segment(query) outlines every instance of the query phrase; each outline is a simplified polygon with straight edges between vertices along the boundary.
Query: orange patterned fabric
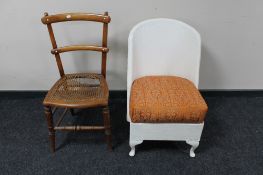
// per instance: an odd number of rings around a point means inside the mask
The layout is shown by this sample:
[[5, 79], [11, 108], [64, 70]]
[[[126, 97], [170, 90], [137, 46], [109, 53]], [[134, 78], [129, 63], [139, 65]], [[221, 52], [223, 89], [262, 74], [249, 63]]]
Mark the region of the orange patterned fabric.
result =
[[207, 105], [200, 93], [193, 83], [186, 79], [174, 76], [148, 76], [137, 79], [133, 82], [131, 91], [130, 102], [130, 113], [131, 121], [135, 123], [169, 123], [173, 122], [190, 123], [199, 123], [203, 122], [208, 109]]

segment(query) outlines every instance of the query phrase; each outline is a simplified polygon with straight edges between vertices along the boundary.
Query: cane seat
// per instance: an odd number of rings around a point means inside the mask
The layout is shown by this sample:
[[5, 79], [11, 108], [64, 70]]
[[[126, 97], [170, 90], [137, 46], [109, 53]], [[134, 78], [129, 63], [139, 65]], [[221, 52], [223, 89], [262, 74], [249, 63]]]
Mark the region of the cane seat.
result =
[[105, 79], [102, 75], [98, 74], [86, 73], [78, 73], [76, 74], [66, 74], [56, 82], [52, 88], [49, 91], [44, 100], [44, 105], [55, 106], [67, 107], [76, 108], [84, 108], [96, 106], [108, 106], [108, 99], [109, 93], [107, 84]]

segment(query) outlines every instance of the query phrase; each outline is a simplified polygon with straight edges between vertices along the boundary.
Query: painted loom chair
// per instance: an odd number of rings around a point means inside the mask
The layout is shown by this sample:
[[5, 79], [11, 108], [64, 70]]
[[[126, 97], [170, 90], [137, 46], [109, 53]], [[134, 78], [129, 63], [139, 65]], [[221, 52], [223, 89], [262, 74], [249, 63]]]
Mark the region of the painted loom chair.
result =
[[145, 140], [169, 140], [186, 141], [187, 144], [191, 145], [190, 156], [195, 157], [194, 151], [198, 147], [204, 124], [204, 119], [207, 112], [208, 108], [198, 89], [201, 46], [201, 41], [199, 33], [192, 27], [180, 21], [172, 19], [158, 18], [160, 19], [152, 19], [144, 21], [136, 25], [130, 32], [128, 42], [128, 62], [127, 85], [127, 119], [130, 123], [130, 138], [129, 142], [131, 149], [128, 155], [135, 156], [135, 146], [142, 143]]
[[[51, 151], [55, 153], [55, 132], [59, 130], [66, 131], [85, 131], [92, 130], [105, 131], [106, 139], [110, 150], [112, 149], [111, 140], [111, 132], [110, 117], [108, 103], [109, 92], [106, 80], [106, 63], [107, 53], [109, 50], [107, 47], [107, 43], [108, 23], [112, 20], [106, 11], [104, 15], [87, 13], [68, 13], [52, 15], [45, 14], [41, 20], [43, 24], [47, 25], [48, 30], [53, 48], [51, 52], [55, 56], [60, 75], [61, 77], [48, 92], [43, 102], [48, 126]], [[62, 47], [57, 47], [55, 38], [51, 24], [61, 22], [67, 22], [70, 21], [83, 21], [98, 22], [103, 24], [102, 46], [88, 45], [74, 45]], [[65, 74], [60, 57], [60, 53], [68, 52], [71, 51], [96, 51], [101, 53], [102, 55], [101, 74], [91, 73], [83, 73]], [[68, 109], [69, 109], [73, 115], [73, 109], [80, 108], [94, 108], [97, 107], [101, 108], [103, 112], [104, 124], [103, 126], [82, 126], [77, 125], [71, 126], [61, 126], [61, 123]], [[53, 123], [53, 117], [57, 108], [66, 108], [62, 114], [57, 120], [55, 126]]]

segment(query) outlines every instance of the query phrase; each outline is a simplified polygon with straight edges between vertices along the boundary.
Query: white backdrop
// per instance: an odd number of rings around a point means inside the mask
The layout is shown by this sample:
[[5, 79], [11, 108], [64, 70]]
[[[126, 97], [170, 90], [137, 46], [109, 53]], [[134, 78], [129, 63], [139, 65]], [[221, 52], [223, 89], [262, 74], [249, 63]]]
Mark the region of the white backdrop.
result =
[[[149, 0], [71, 0], [0, 0], [0, 90], [48, 90], [59, 76], [54, 57], [50, 53], [51, 45], [46, 27], [39, 21], [46, 10], [50, 14], [65, 12], [88, 12], [101, 13], [107, 10], [112, 18], [109, 28], [109, 42], [110, 52], [108, 57], [107, 76], [110, 89], [115, 90], [126, 89], [127, 51], [127, 40], [129, 31], [136, 23], [149, 18], [162, 17], [175, 18], [183, 21], [193, 26], [200, 32], [202, 39], [202, 58], [200, 70], [200, 89], [263, 89], [263, 19], [263, 0], [241, 0], [237, 1], [223, 0], [157, 0], [153, 1]], [[58, 24], [53, 27], [57, 36], [58, 45], [84, 43], [100, 43], [101, 25], [97, 24], [92, 25], [81, 22], [73, 22], [69, 24]], [[63, 53], [62, 58], [66, 72], [93, 70], [100, 70], [100, 55], [96, 53], [85, 52]]]

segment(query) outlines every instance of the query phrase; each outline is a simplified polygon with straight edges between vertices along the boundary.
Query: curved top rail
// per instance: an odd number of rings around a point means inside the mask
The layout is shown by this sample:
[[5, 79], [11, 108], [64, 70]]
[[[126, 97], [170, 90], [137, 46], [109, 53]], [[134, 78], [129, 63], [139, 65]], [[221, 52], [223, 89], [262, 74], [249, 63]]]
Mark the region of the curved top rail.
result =
[[43, 18], [41, 18], [42, 23], [44, 24], [48, 24], [60, 22], [73, 21], [91, 21], [105, 23], [109, 23], [111, 20], [110, 16], [100, 14], [86, 13], [67, 13], [51, 15], [48, 15], [48, 13], [45, 13]]

